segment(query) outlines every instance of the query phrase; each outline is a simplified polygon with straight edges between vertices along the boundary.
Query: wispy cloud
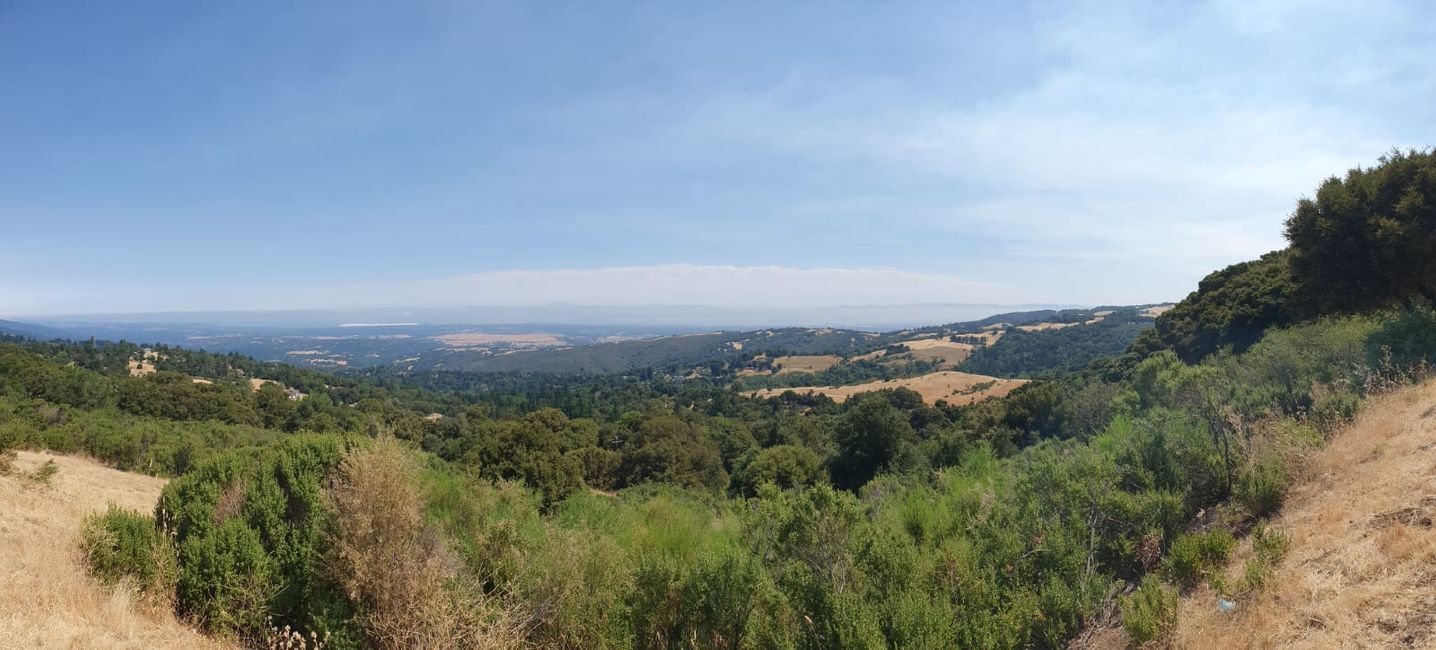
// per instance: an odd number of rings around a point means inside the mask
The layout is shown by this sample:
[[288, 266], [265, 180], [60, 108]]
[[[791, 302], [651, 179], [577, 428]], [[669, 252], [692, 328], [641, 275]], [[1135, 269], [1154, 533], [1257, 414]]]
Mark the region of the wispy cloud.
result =
[[[259, 286], [233, 288], [220, 297], [206, 291], [181, 292], [157, 290], [147, 295], [142, 287], [126, 300], [106, 299], [97, 291], [88, 312], [121, 312], [254, 309], [329, 309], [403, 307], [535, 306], [561, 304], [593, 306], [697, 306], [754, 310], [794, 310], [849, 305], [892, 305], [942, 303], [1016, 304], [1028, 298], [1020, 290], [1004, 285], [970, 281], [945, 275], [876, 268], [799, 268], [795, 267], [664, 264], [656, 265], [538, 270], [510, 269], [414, 280], [371, 282], [336, 281], [319, 284], [298, 279], [283, 287]], [[34, 294], [9, 307], [16, 314], [52, 314], [64, 311]]]
[[[1, 171], [12, 290], [0, 294], [0, 311], [323, 306], [329, 304], [661, 303], [755, 305], [933, 302], [1147, 302], [1181, 297], [1207, 272], [1282, 246], [1281, 221], [1321, 180], [1397, 147], [1430, 147], [1436, 88], [1430, 6], [1386, 1], [1037, 2], [874, 5], [823, 8], [668, 5], [628, 11], [574, 6], [565, 13], [518, 4], [422, 4], [398, 21], [390, 9], [311, 10], [266, 32], [262, 10], [226, 5], [171, 40], [172, 26], [155, 18], [144, 34], [95, 28], [59, 57], [73, 16], [39, 4], [0, 27], [0, 61], [41, 62], [0, 68], [0, 80], [17, 99], [0, 107]], [[235, 24], [255, 27], [241, 42], [264, 56], [234, 58]], [[101, 113], [93, 100], [98, 88], [113, 95]]]

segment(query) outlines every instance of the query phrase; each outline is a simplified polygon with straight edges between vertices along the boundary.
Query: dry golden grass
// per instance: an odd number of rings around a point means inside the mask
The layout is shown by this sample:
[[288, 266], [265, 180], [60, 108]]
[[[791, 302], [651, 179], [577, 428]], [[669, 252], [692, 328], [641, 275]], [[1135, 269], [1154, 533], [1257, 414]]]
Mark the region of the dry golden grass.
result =
[[370, 449], [351, 451], [341, 463], [326, 497], [335, 509], [338, 524], [329, 565], [335, 579], [359, 607], [358, 619], [376, 646], [388, 649], [501, 648], [518, 646], [519, 628], [502, 609], [492, 606], [474, 589], [454, 588], [460, 560], [424, 520], [423, 501], [413, 478], [417, 469], [408, 454], [393, 438], [382, 438]]
[[1176, 304], [1165, 304], [1146, 308], [1140, 312], [1144, 316], [1155, 318], [1172, 309]]
[[1065, 323], [1049, 322], [1043, 322], [1034, 324], [1018, 325], [1016, 329], [1029, 332], [1035, 332], [1062, 329], [1080, 324], [1076, 322]]
[[[1357, 422], [1313, 456], [1300, 482], [1295, 486], [1282, 513], [1271, 523], [1290, 537], [1289, 551], [1267, 588], [1239, 600], [1237, 613], [1224, 615], [1217, 611], [1214, 594], [1205, 588], [1184, 599], [1175, 639], [1180, 648], [1436, 648], [1436, 497], [1436, 381], [1371, 401]], [[1245, 544], [1232, 564], [1235, 571], [1250, 551]]]
[[881, 358], [886, 355], [886, 349], [880, 349], [852, 357], [852, 361], [860, 361], [875, 360]]
[[952, 371], [941, 371], [915, 377], [883, 381], [876, 381], [853, 385], [832, 387], [803, 387], [768, 389], [748, 392], [744, 395], [762, 398], [774, 397], [790, 390], [800, 394], [824, 394], [839, 403], [858, 393], [903, 387], [918, 392], [928, 404], [941, 399], [955, 405], [965, 405], [989, 398], [1005, 396], [1028, 380], [1004, 379], [975, 374]]
[[1060, 323], [1058, 322], [1043, 322], [1017, 326], [1016, 329], [1031, 332], [1063, 329], [1066, 328], [1081, 325], [1092, 325], [1103, 321], [1105, 317], [1113, 313], [1112, 311], [1101, 311], [1093, 314], [1093, 318], [1085, 321], [1069, 322]]
[[967, 343], [959, 343], [953, 342], [946, 338], [933, 338], [908, 341], [901, 343], [911, 351], [900, 355], [889, 355], [893, 359], [908, 359], [924, 362], [939, 362], [938, 369], [952, 369], [972, 355], [975, 346]]
[[775, 374], [809, 373], [820, 372], [828, 369], [840, 363], [842, 359], [835, 355], [792, 355], [773, 358], [773, 363], [778, 369]]
[[89, 577], [77, 545], [82, 518], [103, 511], [109, 503], [146, 513], [153, 509], [165, 481], [109, 469], [88, 460], [20, 451], [14, 468], [28, 472], [52, 459], [60, 468], [48, 487], [32, 485], [20, 478], [0, 476], [0, 647], [51, 648], [219, 648], [229, 647], [198, 634], [177, 621], [169, 611], [142, 604], [139, 596], [125, 588], [108, 589]]

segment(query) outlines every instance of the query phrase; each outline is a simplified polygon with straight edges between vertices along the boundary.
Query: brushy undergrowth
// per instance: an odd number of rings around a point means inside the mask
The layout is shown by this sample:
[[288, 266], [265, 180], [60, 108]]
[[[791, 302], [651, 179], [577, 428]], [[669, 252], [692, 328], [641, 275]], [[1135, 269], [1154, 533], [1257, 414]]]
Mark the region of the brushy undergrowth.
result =
[[1195, 587], [1221, 570], [1235, 545], [1235, 541], [1231, 534], [1222, 529], [1215, 529], [1202, 533], [1190, 533], [1179, 536], [1172, 544], [1168, 552], [1164, 568], [1165, 576], [1173, 582], [1185, 588]]
[[1251, 535], [1252, 552], [1243, 568], [1242, 583], [1242, 590], [1246, 592], [1259, 590], [1270, 582], [1275, 568], [1285, 556], [1289, 542], [1287, 535], [1281, 531], [1269, 528], [1264, 522], [1254, 528]]
[[1164, 584], [1153, 576], [1146, 576], [1133, 593], [1121, 599], [1121, 619], [1134, 647], [1167, 646], [1178, 621], [1180, 600], [1176, 590]]
[[490, 606], [483, 594], [466, 583], [459, 571], [461, 563], [439, 532], [424, 520], [422, 499], [416, 483], [416, 468], [408, 453], [393, 438], [384, 438], [367, 449], [350, 450], [339, 463], [327, 493], [327, 502], [335, 514], [335, 527], [326, 555], [330, 576], [357, 608], [357, 620], [371, 643], [378, 648], [505, 647], [517, 644], [516, 625], [502, 608]]
[[126, 582], [149, 600], [167, 605], [172, 602], [178, 574], [178, 566], [173, 542], [162, 530], [156, 527], [153, 517], [119, 508], [111, 505], [105, 513], [93, 515], [85, 520], [81, 534], [81, 547], [91, 572], [107, 584]]

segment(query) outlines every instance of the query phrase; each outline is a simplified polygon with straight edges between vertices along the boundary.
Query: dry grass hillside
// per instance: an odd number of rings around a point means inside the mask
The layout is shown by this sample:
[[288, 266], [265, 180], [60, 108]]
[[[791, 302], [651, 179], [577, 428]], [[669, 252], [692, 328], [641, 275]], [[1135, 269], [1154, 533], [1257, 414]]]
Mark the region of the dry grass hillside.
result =
[[778, 368], [775, 374], [812, 373], [824, 371], [835, 366], [841, 362], [842, 358], [835, 355], [790, 355], [777, 357], [773, 361], [774, 366]]
[[141, 604], [128, 590], [103, 587], [88, 576], [77, 546], [78, 531], [85, 515], [103, 511], [109, 503], [146, 513], [153, 509], [165, 481], [110, 469], [87, 460], [21, 451], [14, 469], [27, 473], [53, 459], [59, 469], [46, 486], [18, 476], [0, 476], [0, 648], [227, 648], [183, 626], [166, 610]]
[[913, 377], [843, 386], [778, 388], [750, 391], [744, 394], [752, 397], [765, 398], [774, 397], [790, 390], [800, 394], [824, 394], [839, 404], [855, 394], [888, 389], [905, 388], [918, 392], [929, 405], [940, 399], [954, 405], [965, 405], [993, 397], [1003, 397], [1028, 381], [1020, 379], [1005, 379], [976, 374], [953, 371], [941, 371]]
[[[1436, 648], [1436, 488], [1436, 382], [1428, 382], [1371, 402], [1357, 422], [1314, 455], [1301, 483], [1295, 486], [1284, 510], [1271, 524], [1289, 536], [1290, 548], [1268, 588], [1238, 602], [1238, 610], [1230, 615], [1217, 612], [1214, 595], [1207, 587], [1183, 599], [1176, 638], [1179, 648]], [[1239, 568], [1251, 548], [1240, 548], [1231, 565]]]

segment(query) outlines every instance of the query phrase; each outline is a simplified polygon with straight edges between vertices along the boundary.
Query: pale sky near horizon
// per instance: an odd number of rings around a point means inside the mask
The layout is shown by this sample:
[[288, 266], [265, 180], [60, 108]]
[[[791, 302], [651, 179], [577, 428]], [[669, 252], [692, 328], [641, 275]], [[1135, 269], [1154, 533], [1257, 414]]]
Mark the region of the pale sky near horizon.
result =
[[79, 312], [570, 303], [794, 306], [927, 303], [1125, 304], [1180, 299], [1208, 272], [1282, 246], [1281, 221], [1321, 180], [1396, 148], [1431, 147], [1436, 105], [1436, 10], [1422, 2], [644, 3], [592, 2], [55, 2], [14, 0], [0, 6], [0, 317]]

